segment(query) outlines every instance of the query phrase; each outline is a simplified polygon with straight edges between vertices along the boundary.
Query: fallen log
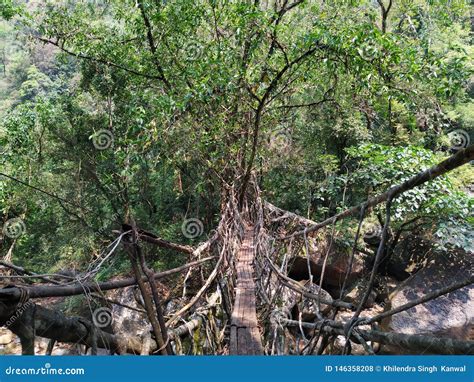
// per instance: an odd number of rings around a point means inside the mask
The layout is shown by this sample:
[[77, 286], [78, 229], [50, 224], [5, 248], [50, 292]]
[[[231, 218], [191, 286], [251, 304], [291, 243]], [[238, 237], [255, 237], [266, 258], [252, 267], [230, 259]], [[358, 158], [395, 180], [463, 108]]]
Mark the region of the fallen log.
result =
[[[18, 301], [23, 294], [22, 290], [26, 292], [30, 298], [60, 297], [64, 297], [88, 293], [97, 292], [121, 288], [137, 284], [136, 278], [125, 278], [125, 279], [109, 281], [98, 283], [79, 283], [60, 286], [56, 285], [52, 286], [34, 286], [20, 287], [10, 286], [0, 289], [0, 301], [4, 301], [13, 302]], [[154, 274], [154, 279], [160, 279], [181, 272], [190, 268], [208, 262], [216, 257], [212, 256], [192, 262], [176, 268]]]
[[[59, 285], [62, 283], [49, 277], [53, 277], [67, 279], [73, 279], [75, 278], [59, 274], [38, 274], [25, 269], [25, 268], [18, 266], [9, 262], [4, 261], [0, 261], [0, 266], [10, 269], [14, 271], [19, 275], [18, 278], [22, 278], [20, 276], [27, 275], [24, 277], [32, 278], [36, 278], [44, 281], [48, 283]], [[0, 279], [4, 279], [9, 278], [4, 276], [0, 276]]]
[[[92, 322], [82, 317], [69, 317], [59, 311], [52, 310], [36, 304], [28, 300], [25, 304], [21, 305], [12, 304], [8, 305], [0, 303], [0, 325], [4, 325], [21, 339], [22, 355], [34, 355], [34, 342], [36, 336], [47, 338], [55, 342], [81, 344], [90, 348], [97, 347], [109, 350], [113, 354], [142, 354], [145, 346], [143, 339], [137, 336], [132, 337], [119, 334], [110, 333], [94, 326]], [[187, 335], [197, 328], [209, 311], [218, 304], [219, 295], [215, 292], [209, 300], [207, 307], [196, 314], [191, 320], [169, 332], [170, 340]], [[146, 350], [151, 354], [158, 349], [156, 341], [152, 339], [146, 346]]]
[[375, 197], [370, 198], [365, 202], [357, 206], [345, 210], [319, 223], [279, 239], [285, 240], [300, 236], [317, 230], [333, 223], [347, 217], [359, 215], [363, 208], [366, 214], [371, 208], [383, 202], [396, 197], [406, 191], [421, 185], [426, 182], [431, 180], [467, 163], [474, 159], [474, 145], [471, 145], [466, 148], [459, 151], [447, 159], [428, 169], [417, 174], [401, 184], [392, 187], [382, 194]]
[[112, 353], [121, 354], [125, 353], [140, 354], [142, 346], [142, 342], [140, 338], [121, 336], [106, 332], [94, 326], [92, 322], [81, 317], [69, 317], [58, 311], [54, 311], [28, 301], [24, 306], [14, 306], [7, 310], [4, 304], [1, 310], [3, 314], [0, 318], [0, 323], [5, 324], [4, 319], [5, 313], [9, 312], [9, 317], [6, 323], [7, 328], [19, 337], [21, 342], [23, 355], [34, 355], [34, 341], [36, 336], [44, 337], [52, 340], [56, 342], [73, 343], [82, 344], [91, 348], [95, 346], [102, 348], [107, 349]]

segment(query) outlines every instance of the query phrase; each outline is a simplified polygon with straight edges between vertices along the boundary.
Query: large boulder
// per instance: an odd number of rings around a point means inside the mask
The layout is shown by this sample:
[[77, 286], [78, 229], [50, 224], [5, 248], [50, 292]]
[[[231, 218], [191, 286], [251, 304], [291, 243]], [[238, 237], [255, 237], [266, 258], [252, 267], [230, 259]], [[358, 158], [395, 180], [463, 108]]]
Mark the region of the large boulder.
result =
[[[403, 281], [423, 268], [432, 263], [440, 262], [438, 260], [454, 252], [459, 252], [462, 256], [463, 250], [451, 250], [441, 249], [437, 242], [418, 235], [410, 233], [401, 237], [401, 238], [395, 245], [389, 241], [388, 246], [388, 253], [385, 253], [380, 264], [379, 269], [380, 274], [392, 277], [399, 281]], [[380, 241], [380, 230], [378, 233], [373, 235], [369, 235], [370, 241], [364, 236], [364, 240], [367, 245], [372, 248], [374, 254], [367, 259], [367, 268], [371, 269], [373, 265], [377, 248]]]
[[382, 262], [381, 271], [394, 277], [399, 280], [404, 280], [438, 258], [445, 256], [446, 252], [436, 248], [436, 243], [414, 235], [409, 235], [399, 242], [393, 249], [388, 261]]
[[[290, 314], [292, 319], [299, 319], [300, 313], [303, 321], [310, 321], [315, 319], [317, 311], [323, 314], [327, 314], [331, 309], [331, 305], [321, 304], [321, 310], [319, 310], [318, 303], [316, 300], [304, 296], [300, 293], [288, 288], [284, 287], [282, 291], [282, 306], [284, 310]], [[334, 300], [329, 293], [315, 284], [310, 284], [309, 280], [302, 280], [298, 283], [311, 293], [319, 296], [323, 300], [331, 302]]]
[[[330, 305], [322, 304], [318, 307], [318, 301], [304, 296], [300, 293], [288, 288], [284, 287], [281, 294], [281, 306], [279, 309], [287, 318], [305, 322], [311, 322], [315, 320], [318, 314], [321, 314], [326, 317], [332, 308]], [[311, 293], [320, 296], [321, 299], [329, 302], [333, 302], [333, 299], [329, 293], [315, 284], [310, 284], [309, 280], [302, 280], [298, 283]], [[291, 327], [290, 330], [294, 335], [299, 336], [300, 334], [300, 328], [295, 327]], [[310, 329], [302, 329], [306, 336], [311, 336], [314, 334], [314, 330]]]
[[0, 328], [0, 345], [7, 345], [11, 343], [13, 341], [14, 337], [13, 333], [10, 331], [4, 328]]
[[[343, 297], [343, 301], [349, 302], [356, 306], [361, 302], [366, 293], [368, 285], [368, 278], [363, 278], [355, 283], [347, 294]], [[377, 294], [377, 290], [372, 290], [363, 308], [369, 308], [373, 307], [376, 301]]]
[[[113, 304], [111, 311], [111, 323], [114, 333], [119, 334], [125, 334], [129, 336], [140, 336], [144, 335], [151, 329], [144, 308], [141, 294], [137, 286], [131, 286], [124, 288], [111, 291], [106, 296], [118, 301], [121, 305]], [[168, 288], [159, 282], [155, 281], [159, 293], [164, 303], [169, 296], [169, 292]], [[129, 309], [128, 307], [134, 308], [138, 310]]]
[[[331, 248], [328, 249], [330, 240], [326, 240], [320, 241], [310, 240], [309, 253], [310, 251], [310, 268], [314, 283], [319, 283], [326, 257], [326, 262], [323, 283], [323, 287], [334, 297], [338, 297], [339, 292], [350, 264], [351, 250], [336, 243], [332, 243]], [[299, 256], [294, 258], [289, 268], [288, 276], [298, 281], [310, 279], [309, 278], [307, 257]], [[360, 278], [365, 268], [364, 258], [360, 253], [356, 253], [348, 277], [346, 287], [350, 285]]]
[[[470, 285], [461, 289], [414, 307], [408, 310], [394, 315], [382, 321], [381, 326], [383, 330], [407, 334], [418, 334], [459, 339], [465, 340], [471, 338], [474, 325], [474, 285]], [[420, 298], [429, 293], [471, 276], [474, 264], [471, 254], [458, 251], [444, 254], [431, 259], [423, 268], [400, 284], [391, 294], [385, 308], [387, 310], [399, 307], [409, 302]]]

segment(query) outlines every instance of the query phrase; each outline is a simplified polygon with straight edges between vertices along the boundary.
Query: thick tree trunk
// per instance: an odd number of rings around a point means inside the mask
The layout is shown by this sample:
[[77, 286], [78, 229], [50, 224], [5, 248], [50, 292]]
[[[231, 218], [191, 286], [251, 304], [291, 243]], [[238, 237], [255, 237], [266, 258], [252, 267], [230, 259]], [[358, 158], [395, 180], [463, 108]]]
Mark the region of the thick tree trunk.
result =
[[[140, 338], [136, 337], [124, 337], [106, 332], [98, 328], [94, 328], [93, 323], [81, 317], [68, 317], [58, 311], [54, 311], [28, 301], [25, 305], [17, 307], [10, 307], [11, 313], [5, 326], [20, 338], [22, 349], [22, 354], [27, 355], [34, 355], [34, 338], [37, 336], [48, 338], [58, 342], [73, 343], [82, 344], [92, 348], [97, 345], [97, 347], [108, 349], [112, 353], [121, 354], [125, 353], [140, 354], [142, 346], [142, 342]], [[4, 317], [0, 317], [0, 323], [4, 323]]]
[[[127, 278], [125, 279], [96, 283], [90, 283], [66, 285], [64, 286], [54, 285], [23, 287], [21, 288], [13, 286], [9, 286], [0, 290], [0, 302], [2, 301], [15, 302], [19, 300], [22, 294], [21, 289], [25, 290], [30, 298], [63, 297], [84, 294], [86, 290], [88, 292], [98, 292], [127, 287], [128, 286], [134, 285], [138, 282], [136, 278]], [[215, 258], [212, 256], [196, 261], [192, 262], [176, 268], [158, 273], [153, 276], [155, 280], [163, 278], [174, 274], [179, 273], [192, 267], [200, 265]], [[144, 276], [142, 280], [147, 280]]]

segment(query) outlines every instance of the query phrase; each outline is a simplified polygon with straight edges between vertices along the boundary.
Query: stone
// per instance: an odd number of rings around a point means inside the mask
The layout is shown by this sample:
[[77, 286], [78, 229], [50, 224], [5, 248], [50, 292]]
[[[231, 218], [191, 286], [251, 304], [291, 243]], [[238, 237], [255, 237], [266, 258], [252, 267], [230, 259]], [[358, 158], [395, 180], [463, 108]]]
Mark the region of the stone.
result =
[[[282, 291], [282, 298], [285, 311], [289, 312], [292, 319], [298, 320], [301, 313], [302, 321], [313, 321], [316, 317], [316, 313], [319, 312], [318, 304], [316, 300], [301, 295], [300, 293], [288, 288], [284, 287]], [[321, 299], [332, 302], [333, 299], [329, 293], [315, 284], [309, 286], [309, 280], [303, 280], [298, 282], [311, 293], [321, 296]], [[328, 313], [331, 309], [331, 305], [321, 304], [321, 313], [324, 314]]]
[[0, 345], [6, 345], [12, 342], [14, 336], [12, 332], [6, 329], [2, 328], [2, 329], [0, 333]]
[[430, 241], [418, 236], [413, 235], [409, 235], [404, 238], [395, 246], [391, 255], [390, 256], [388, 261], [382, 262], [380, 269], [381, 272], [392, 276], [399, 280], [404, 280], [438, 258], [445, 256], [446, 252], [436, 249], [436, 243]]
[[[134, 310], [114, 304], [112, 307], [112, 317], [113, 315], [112, 327], [114, 333], [126, 333], [130, 336], [138, 336], [149, 330], [149, 324], [147, 318], [146, 313]], [[115, 291], [107, 295], [117, 300], [122, 304], [138, 309], [144, 310], [143, 306], [137, 303], [137, 295], [140, 294], [135, 292], [136, 286], [130, 286], [132, 287], [121, 288], [119, 292]]]
[[[333, 243], [330, 250], [327, 258], [323, 281], [323, 288], [327, 290], [333, 297], [337, 297], [350, 264], [351, 249], [343, 247], [336, 243]], [[311, 239], [309, 247], [310, 257], [310, 269], [313, 276], [313, 282], [318, 284], [322, 273], [324, 262], [328, 249], [330, 239], [319, 242], [315, 239]], [[295, 257], [291, 263], [288, 276], [298, 281], [309, 279], [307, 258], [302, 256]], [[365, 262], [362, 255], [357, 252], [354, 257], [353, 263], [347, 279], [347, 287], [360, 278], [365, 269]]]
[[[366, 292], [367, 288], [368, 280], [366, 279], [362, 279], [353, 285], [351, 290], [344, 296], [343, 301], [349, 302], [356, 306], [361, 302]], [[370, 308], [374, 306], [376, 300], [377, 294], [376, 290], [372, 290], [367, 301], [364, 306], [364, 308]]]
[[[472, 284], [448, 294], [389, 317], [382, 321], [381, 328], [386, 331], [392, 331], [397, 333], [426, 335], [464, 340], [468, 340], [472, 336], [474, 325], [474, 286]], [[400, 284], [391, 294], [385, 307], [386, 311], [398, 307], [448, 285], [471, 276], [474, 265], [473, 259], [471, 254], [459, 251], [455, 251], [442, 256], [438, 256], [435, 261], [430, 261], [427, 265]]]

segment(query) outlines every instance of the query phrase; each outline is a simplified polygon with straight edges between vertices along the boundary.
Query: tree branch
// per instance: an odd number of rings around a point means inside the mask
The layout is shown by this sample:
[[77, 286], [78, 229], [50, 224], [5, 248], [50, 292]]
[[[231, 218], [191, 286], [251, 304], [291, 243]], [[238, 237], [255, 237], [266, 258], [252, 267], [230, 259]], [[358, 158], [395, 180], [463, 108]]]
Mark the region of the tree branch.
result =
[[157, 50], [152, 31], [152, 27], [148, 17], [147, 16], [145, 10], [144, 5], [142, 0], [138, 0], [137, 3], [140, 9], [141, 13], [145, 26], [147, 30], [147, 36], [148, 42], [151, 52], [153, 56], [153, 60], [158, 71], [160, 79], [161, 79], [167, 88], [171, 87], [168, 81], [165, 76], [163, 69], [158, 59], [157, 54]]
[[85, 55], [80, 53], [76, 53], [72, 51], [67, 49], [62, 45], [57, 42], [44, 38], [35, 36], [33, 37], [45, 43], [53, 45], [57, 47], [62, 51], [68, 54], [77, 58], [84, 59], [89, 61], [98, 63], [103, 64], [107, 66], [116, 68], [124, 71], [131, 74], [149, 79], [164, 81], [162, 80], [164, 79], [160, 76], [151, 75], [131, 69], [115, 63], [108, 60], [103, 59]]
[[[403, 183], [392, 187], [390, 189], [376, 197], [369, 198], [366, 202], [343, 211], [315, 225], [306, 229], [306, 233], [314, 232], [321, 228], [347, 217], [358, 215], [363, 207], [368, 211], [373, 207], [389, 199], [390, 196], [395, 198], [406, 191], [421, 185], [469, 162], [474, 159], [474, 145], [471, 145], [466, 148], [459, 151], [447, 159], [436, 165], [412, 177]], [[304, 235], [305, 230], [301, 230], [282, 238], [284, 240]]]
[[[137, 282], [136, 278], [125, 278], [125, 279], [109, 281], [99, 283], [93, 282], [89, 283], [60, 286], [42, 286], [24, 287], [30, 298], [63, 297], [83, 294], [86, 292], [97, 292], [127, 287], [136, 284]], [[190, 268], [208, 262], [216, 257], [212, 256], [200, 260], [194, 261], [176, 268], [154, 274], [154, 279], [160, 279], [181, 272]], [[0, 289], [0, 301], [5, 300], [9, 302], [18, 301], [22, 294], [20, 288], [13, 286]]]

